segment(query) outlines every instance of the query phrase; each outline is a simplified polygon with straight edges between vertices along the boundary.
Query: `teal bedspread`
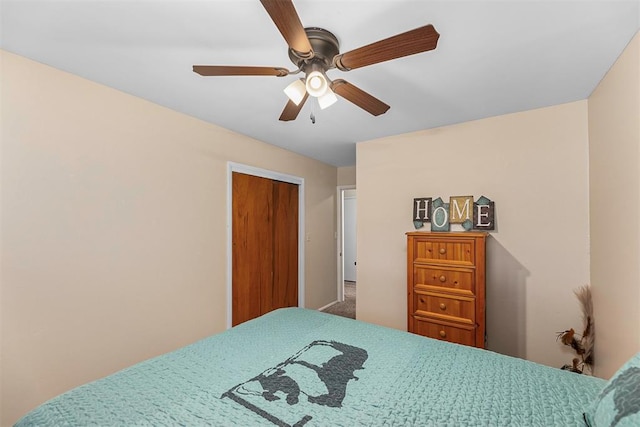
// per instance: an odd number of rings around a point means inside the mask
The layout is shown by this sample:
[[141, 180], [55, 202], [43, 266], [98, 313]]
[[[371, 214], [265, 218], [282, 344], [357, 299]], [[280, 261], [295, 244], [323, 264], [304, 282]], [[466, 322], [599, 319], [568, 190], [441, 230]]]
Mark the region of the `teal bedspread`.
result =
[[604, 386], [605, 381], [478, 349], [443, 342], [311, 310], [292, 308], [278, 310], [170, 353], [143, 362], [104, 378], [71, 390], [45, 403], [23, 417], [16, 426], [180, 426], [229, 425], [386, 426], [564, 426], [583, 425], [583, 411]]

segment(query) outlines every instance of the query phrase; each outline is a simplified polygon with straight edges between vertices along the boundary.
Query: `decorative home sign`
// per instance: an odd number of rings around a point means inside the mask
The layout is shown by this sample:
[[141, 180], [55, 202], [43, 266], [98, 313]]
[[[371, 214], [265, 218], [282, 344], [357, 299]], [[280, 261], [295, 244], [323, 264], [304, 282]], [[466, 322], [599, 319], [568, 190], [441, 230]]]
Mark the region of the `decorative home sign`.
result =
[[425, 222], [431, 222], [431, 231], [450, 231], [451, 224], [460, 224], [464, 230], [495, 230], [494, 202], [484, 196], [480, 196], [475, 202], [473, 196], [456, 196], [449, 198], [449, 203], [446, 203], [439, 197], [435, 199], [430, 198], [414, 198], [413, 209], [413, 222], [416, 229], [422, 228]]

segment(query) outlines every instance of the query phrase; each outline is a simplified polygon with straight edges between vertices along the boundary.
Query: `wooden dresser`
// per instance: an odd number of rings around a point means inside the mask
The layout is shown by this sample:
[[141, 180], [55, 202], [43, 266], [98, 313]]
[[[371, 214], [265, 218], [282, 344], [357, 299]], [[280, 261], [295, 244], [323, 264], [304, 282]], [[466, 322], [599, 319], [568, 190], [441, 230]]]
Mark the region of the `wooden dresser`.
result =
[[485, 247], [487, 232], [459, 232], [455, 233], [435, 232], [408, 232], [407, 236], [408, 274], [408, 331], [420, 335], [466, 345], [484, 348], [485, 344]]

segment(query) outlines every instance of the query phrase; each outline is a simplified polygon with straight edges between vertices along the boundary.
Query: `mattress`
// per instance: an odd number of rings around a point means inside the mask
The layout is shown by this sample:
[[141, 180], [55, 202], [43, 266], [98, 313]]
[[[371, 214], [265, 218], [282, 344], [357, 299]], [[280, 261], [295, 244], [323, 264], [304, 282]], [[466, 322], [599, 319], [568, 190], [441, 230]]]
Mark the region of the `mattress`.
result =
[[17, 426], [198, 426], [202, 425], [357, 426], [507, 426], [562, 426], [583, 425], [583, 411], [605, 386], [605, 380], [577, 374], [480, 349], [448, 343], [366, 323], [301, 308], [278, 310], [167, 354], [145, 361], [106, 377], [73, 389], [41, 405], [18, 421]]

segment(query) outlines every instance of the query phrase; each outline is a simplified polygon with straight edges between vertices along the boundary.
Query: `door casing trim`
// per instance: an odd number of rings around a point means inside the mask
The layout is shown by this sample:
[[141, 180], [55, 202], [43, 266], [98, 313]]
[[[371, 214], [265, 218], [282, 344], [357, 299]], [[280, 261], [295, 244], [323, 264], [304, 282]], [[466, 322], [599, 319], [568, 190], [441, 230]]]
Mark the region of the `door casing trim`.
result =
[[344, 301], [344, 194], [345, 190], [356, 189], [356, 185], [342, 185], [336, 187], [336, 198], [337, 202], [336, 211], [337, 230], [336, 234], [337, 246], [337, 301], [340, 302]]
[[227, 323], [227, 329], [232, 328], [232, 212], [232, 203], [233, 199], [232, 188], [233, 172], [236, 172], [299, 185], [298, 186], [298, 294], [298, 307], [304, 307], [304, 276], [304, 241], [305, 231], [304, 222], [305, 214], [304, 207], [305, 193], [304, 178], [243, 164], [232, 162], [227, 162], [227, 234], [226, 267], [227, 313], [226, 317]]

